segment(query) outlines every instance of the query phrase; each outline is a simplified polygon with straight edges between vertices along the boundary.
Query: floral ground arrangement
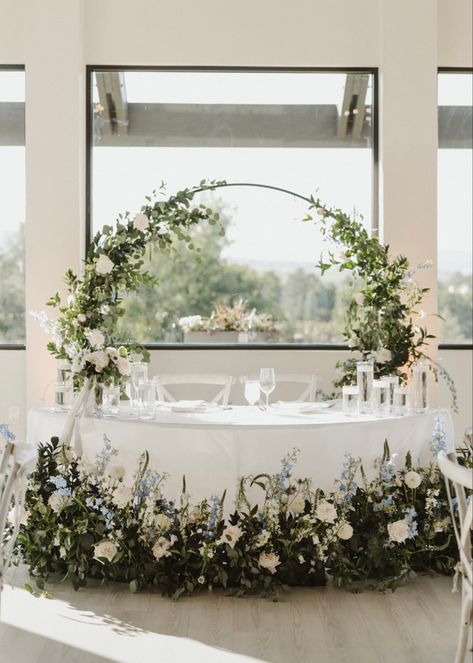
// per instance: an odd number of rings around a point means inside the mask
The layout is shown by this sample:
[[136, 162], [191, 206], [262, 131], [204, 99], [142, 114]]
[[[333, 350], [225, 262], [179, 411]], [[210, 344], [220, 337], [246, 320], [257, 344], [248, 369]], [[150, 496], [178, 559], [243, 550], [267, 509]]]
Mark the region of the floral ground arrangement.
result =
[[[38, 587], [42, 590], [51, 574], [60, 575], [77, 589], [86, 584], [87, 577], [127, 582], [132, 592], [151, 587], [173, 598], [216, 587], [228, 588], [237, 595], [258, 594], [273, 598], [289, 586], [322, 584], [327, 571], [336, 585], [356, 590], [367, 586], [382, 589], [395, 588], [419, 571], [451, 573], [457, 561], [443, 481], [434, 462], [423, 468], [413, 466], [409, 453], [402, 467], [397, 467], [386, 442], [383, 455], [377, 462], [377, 478], [368, 482], [360, 460], [347, 455], [340, 478], [335, 481], [333, 491], [325, 492], [314, 488], [308, 479], [295, 479], [293, 473], [298, 451], [294, 450], [282, 459], [280, 473], [242, 478], [233, 515], [224, 519], [224, 494], [192, 504], [184, 482], [179, 502], [167, 501], [164, 491], [166, 476], [150, 469], [146, 455], [141, 456], [131, 485], [124, 484], [124, 469], [113, 462], [115, 452], [107, 438], [93, 465], [87, 463], [55, 438], [40, 448], [37, 469], [30, 479], [26, 500], [26, 509], [17, 545], [18, 559], [22, 557]], [[440, 424], [432, 442], [434, 453], [445, 444]], [[262, 491], [255, 503], [251, 503], [247, 494]]]

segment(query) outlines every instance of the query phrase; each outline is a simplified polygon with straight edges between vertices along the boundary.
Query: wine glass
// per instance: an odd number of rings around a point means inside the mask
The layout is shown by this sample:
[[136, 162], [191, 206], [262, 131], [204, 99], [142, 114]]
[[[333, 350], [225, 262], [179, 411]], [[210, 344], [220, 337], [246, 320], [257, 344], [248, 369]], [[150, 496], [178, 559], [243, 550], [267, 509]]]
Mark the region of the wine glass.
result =
[[254, 379], [246, 379], [245, 382], [244, 392], [245, 398], [250, 405], [255, 405], [260, 397], [260, 384], [258, 380]]
[[262, 368], [260, 371], [259, 381], [261, 392], [262, 390], [266, 397], [266, 408], [270, 407], [269, 406], [269, 396], [275, 388], [276, 384], [275, 372], [273, 368]]
[[134, 391], [134, 396], [133, 400], [132, 409], [136, 408], [136, 414], [139, 415], [140, 405], [140, 399], [139, 388], [142, 383], [147, 380], [147, 374], [148, 368], [146, 363], [142, 362], [132, 362], [130, 365], [130, 376]]

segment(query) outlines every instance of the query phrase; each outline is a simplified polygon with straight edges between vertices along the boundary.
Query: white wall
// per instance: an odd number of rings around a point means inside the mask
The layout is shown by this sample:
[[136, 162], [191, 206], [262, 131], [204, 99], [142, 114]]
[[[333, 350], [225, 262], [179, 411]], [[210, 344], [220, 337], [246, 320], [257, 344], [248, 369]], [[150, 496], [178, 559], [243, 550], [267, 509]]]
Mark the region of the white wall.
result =
[[[301, 0], [291, 3], [286, 0], [247, 0], [223, 4], [214, 0], [192, 3], [185, 0], [67, 0], [0, 0], [0, 64], [26, 64], [27, 217], [26, 232], [27, 309], [38, 309], [60, 285], [67, 265], [78, 269], [84, 245], [85, 103], [84, 65], [139, 65], [361, 66], [380, 67], [381, 218], [385, 237], [396, 251], [406, 254], [413, 263], [436, 256], [436, 71], [438, 66], [472, 66], [471, 0], [357, 0]], [[156, 351], [153, 362], [161, 371], [208, 367], [237, 374], [261, 364], [297, 368], [316, 367], [324, 383], [329, 382], [338, 352], [286, 351], [239, 351], [229, 352]], [[32, 320], [27, 321], [27, 352], [0, 353], [0, 403], [4, 408], [26, 390], [24, 407], [50, 400], [55, 365], [45, 349], [45, 337]], [[452, 353], [443, 353], [457, 378], [462, 398], [471, 392], [471, 360], [467, 361]], [[434, 312], [437, 281], [435, 269], [422, 272], [422, 284], [432, 289], [426, 309]], [[461, 426], [471, 419], [471, 405], [466, 404]], [[406, 112], [405, 99], [416, 112]]]

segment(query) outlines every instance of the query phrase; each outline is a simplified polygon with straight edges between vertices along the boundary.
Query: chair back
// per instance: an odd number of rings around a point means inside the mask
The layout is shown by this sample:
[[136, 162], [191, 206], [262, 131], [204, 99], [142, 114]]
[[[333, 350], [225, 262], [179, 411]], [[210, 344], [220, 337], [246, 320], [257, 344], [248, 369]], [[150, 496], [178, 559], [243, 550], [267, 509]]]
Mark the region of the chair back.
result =
[[[36, 460], [36, 452], [30, 445], [15, 443], [11, 438], [4, 444], [0, 454], [0, 593], [2, 589], [6, 571], [9, 566], [15, 543], [18, 535], [26, 490], [27, 475], [33, 470]], [[11, 520], [13, 530], [9, 538], [5, 540], [7, 521]], [[9, 513], [13, 506], [12, 516], [9, 520]]]
[[277, 383], [297, 383], [303, 385], [305, 385], [303, 390], [296, 400], [313, 402], [316, 400], [317, 380], [317, 376], [314, 374], [302, 374], [282, 373], [276, 372], [276, 379]]
[[155, 377], [158, 399], [162, 401], [175, 402], [175, 398], [166, 387], [176, 385], [214, 385], [222, 387], [212, 399], [211, 403], [222, 404], [225, 408], [228, 404], [233, 380], [232, 376], [223, 374], [162, 374]]
[[463, 577], [471, 587], [473, 582], [471, 532], [473, 525], [473, 496], [469, 495], [468, 500], [465, 491], [467, 489], [473, 492], [473, 474], [470, 469], [460, 466], [454, 454], [447, 455], [443, 450], [437, 456], [439, 468], [444, 476], [455, 536], [458, 546]]

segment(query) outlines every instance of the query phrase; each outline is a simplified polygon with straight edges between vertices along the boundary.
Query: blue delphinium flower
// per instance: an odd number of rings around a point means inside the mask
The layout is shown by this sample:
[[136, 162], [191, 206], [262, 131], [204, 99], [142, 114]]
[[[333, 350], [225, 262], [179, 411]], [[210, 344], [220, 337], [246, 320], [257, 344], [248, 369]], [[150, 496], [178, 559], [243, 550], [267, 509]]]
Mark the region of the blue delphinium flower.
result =
[[10, 430], [8, 425], [6, 424], [0, 424], [0, 434], [4, 439], [7, 442], [11, 442], [15, 440], [16, 438], [15, 434]]
[[338, 481], [338, 490], [337, 501], [343, 505], [349, 504], [353, 498], [357, 490], [357, 485], [354, 479], [360, 461], [350, 454], [345, 452], [345, 458], [342, 469], [342, 472]]
[[113, 452], [111, 443], [108, 437], [105, 434], [103, 437], [104, 441], [104, 445], [102, 451], [96, 455], [96, 465], [98, 474], [103, 474], [110, 461]]
[[50, 482], [54, 484], [57, 489], [63, 488], [67, 488], [67, 483], [66, 479], [62, 476], [61, 475], [58, 475], [50, 477]]
[[213, 538], [215, 529], [217, 525], [219, 513], [220, 513], [220, 500], [217, 496], [213, 495], [210, 499], [210, 503], [211, 507], [206, 531], [203, 534], [204, 539], [208, 540]]

